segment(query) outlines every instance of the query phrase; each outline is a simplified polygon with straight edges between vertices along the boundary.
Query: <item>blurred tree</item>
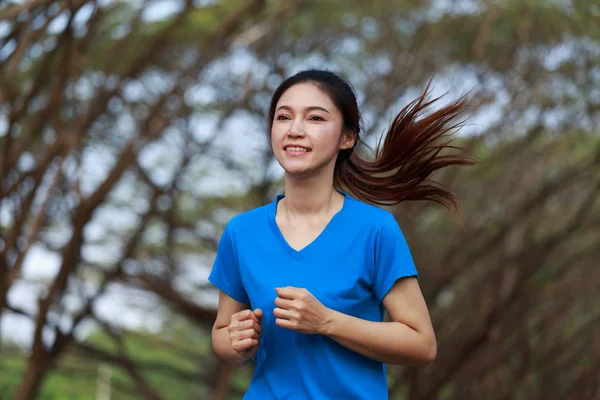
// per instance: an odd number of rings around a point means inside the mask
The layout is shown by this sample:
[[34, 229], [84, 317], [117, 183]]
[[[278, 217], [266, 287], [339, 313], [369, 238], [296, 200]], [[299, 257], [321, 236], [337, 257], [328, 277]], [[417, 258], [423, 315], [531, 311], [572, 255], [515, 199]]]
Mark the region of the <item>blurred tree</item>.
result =
[[[205, 280], [223, 224], [234, 214], [267, 202], [280, 187], [280, 175], [267, 145], [264, 120], [271, 92], [284, 77], [306, 65], [328, 66], [344, 72], [356, 86], [364, 115], [367, 141], [372, 144], [392, 117], [435, 75], [434, 86], [458, 95], [471, 90], [472, 115], [459, 142], [485, 162], [471, 171], [449, 170], [435, 177], [458, 192], [462, 200], [464, 219], [462, 228], [440, 208], [426, 204], [403, 204], [393, 209], [410, 243], [439, 339], [439, 358], [426, 369], [390, 367], [390, 397], [394, 399], [598, 398], [600, 374], [600, 306], [594, 301], [600, 282], [597, 260], [600, 250], [600, 145], [598, 125], [600, 117], [600, 10], [594, 1], [553, 2], [519, 1], [408, 1], [398, 5], [385, 1], [239, 1], [161, 2], [34, 1], [0, 5], [0, 146], [0, 309], [7, 315], [21, 315], [33, 322], [32, 344], [15, 397], [21, 399], [34, 398], [53, 368], [68, 364], [68, 352], [77, 350], [120, 369], [128, 391], [144, 398], [168, 398], [161, 390], [164, 383], [151, 377], [158, 366], [127, 352], [117, 351], [126, 339], [114, 334], [120, 315], [106, 314], [99, 305], [112, 296], [140, 299], [133, 305], [166, 329], [173, 311], [197, 325], [196, 334], [207, 340], [215, 312]], [[229, 399], [234, 370], [216, 362], [192, 339], [169, 351], [189, 350], [191, 361], [178, 376], [197, 376], [198, 387], [211, 386], [214, 399]], [[25, 267], [40, 250], [59, 259], [58, 268], [41, 282], [32, 280], [44, 265]], [[91, 320], [113, 340], [113, 348], [83, 341]], [[161, 351], [160, 370], [182, 371]], [[38, 300], [28, 304], [19, 293], [34, 292]]]
[[[2, 112], [5, 131], [2, 137], [3, 156], [0, 170], [3, 219], [1, 252], [0, 309], [31, 316], [35, 325], [29, 360], [15, 397], [19, 399], [33, 398], [46, 374], [72, 342], [81, 323], [93, 314], [94, 301], [106, 291], [110, 283], [125, 276], [125, 265], [135, 254], [145, 232], [158, 224], [157, 218], [168, 221], [170, 231], [180, 228], [193, 231], [194, 226], [175, 218], [164, 204], [172, 200], [178, 179], [193, 156], [206, 150], [213, 138], [198, 139], [191, 134], [183, 118], [191, 112], [185, 102], [186, 93], [195, 82], [189, 78], [201, 75], [208, 65], [223, 56], [239, 35], [256, 24], [264, 4], [259, 1], [246, 2], [242, 8], [226, 1], [214, 6], [196, 7], [189, 1], [179, 5], [172, 15], [159, 23], [150, 21], [147, 7], [134, 9], [126, 3], [114, 3], [104, 6], [94, 2], [32, 2], [3, 8], [5, 33], [2, 45]], [[17, 301], [7, 303], [9, 291], [22, 277], [25, 258], [36, 244], [60, 256], [58, 272], [41, 290], [33, 315], [27, 313]], [[114, 248], [113, 256], [98, 263], [84, 253], [94, 241], [85, 238], [87, 229], [104, 206], [118, 207], [118, 184], [128, 188], [130, 198], [136, 199], [134, 190], [146, 190], [138, 199], [139, 221], [126, 222], [118, 211], [103, 210], [122, 221], [106, 228], [113, 233], [103, 245]], [[160, 185], [151, 180], [138, 160], [142, 151], [170, 130], [180, 128], [183, 152], [175, 161], [181, 169], [171, 183]], [[207, 326], [215, 313], [199, 307], [174, 291], [170, 282], [163, 286], [158, 275], [146, 283], [170, 301], [180, 301], [177, 306]], [[133, 364], [126, 369], [136, 381], [139, 391], [147, 397], [158, 398], [156, 391], [147, 384]], [[183, 50], [169, 44], [185, 36], [190, 44]], [[214, 239], [196, 235], [200, 242], [214, 247]], [[172, 254], [173, 240], [167, 240], [168, 254]]]
[[[166, 328], [159, 333], [126, 331], [122, 329], [98, 330], [90, 333], [85, 340], [66, 350], [57, 366], [50, 371], [36, 398], [43, 399], [86, 399], [95, 398], [103, 387], [110, 398], [125, 399], [134, 399], [139, 398], [136, 382], [128, 371], [135, 365], [149, 386], [156, 389], [158, 397], [166, 399], [200, 399], [209, 397], [212, 386], [210, 382], [215, 378], [215, 364], [211, 358], [210, 338], [188, 321], [174, 314]], [[0, 364], [1, 369], [9, 373], [0, 374], [0, 398], [8, 399], [13, 397], [26, 363], [26, 358], [22, 350], [13, 344], [7, 343]], [[250, 366], [239, 370], [233, 383], [232, 398], [242, 399], [243, 389], [249, 384], [251, 371]], [[198, 360], [208, 360], [203, 364], [198, 371]]]

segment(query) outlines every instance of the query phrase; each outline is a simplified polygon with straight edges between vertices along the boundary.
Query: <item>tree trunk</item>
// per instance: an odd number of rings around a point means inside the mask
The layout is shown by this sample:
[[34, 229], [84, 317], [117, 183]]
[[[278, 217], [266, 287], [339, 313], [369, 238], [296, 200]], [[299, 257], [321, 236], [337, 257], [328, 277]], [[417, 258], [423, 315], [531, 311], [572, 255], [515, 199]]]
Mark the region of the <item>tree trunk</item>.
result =
[[43, 379], [48, 371], [49, 360], [46, 357], [42, 348], [42, 353], [34, 351], [33, 352], [28, 363], [27, 368], [21, 380], [21, 383], [16, 392], [14, 399], [17, 400], [32, 400], [36, 398]]

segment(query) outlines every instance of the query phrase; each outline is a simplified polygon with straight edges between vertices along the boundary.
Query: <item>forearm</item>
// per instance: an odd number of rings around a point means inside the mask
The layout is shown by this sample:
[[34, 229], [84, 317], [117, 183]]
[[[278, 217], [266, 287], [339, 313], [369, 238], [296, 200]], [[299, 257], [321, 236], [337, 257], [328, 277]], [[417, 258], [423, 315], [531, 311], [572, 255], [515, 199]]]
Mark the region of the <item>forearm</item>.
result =
[[413, 365], [423, 366], [428, 364], [435, 358], [436, 350], [435, 337], [421, 333], [400, 322], [374, 322], [361, 319], [332, 310], [329, 321], [325, 326], [322, 333], [344, 346], [365, 356], [378, 361], [392, 364]]
[[213, 348], [217, 356], [223, 361], [229, 364], [239, 366], [245, 364], [248, 360], [244, 359], [241, 355], [232, 348], [227, 327], [221, 328], [213, 328], [211, 336]]

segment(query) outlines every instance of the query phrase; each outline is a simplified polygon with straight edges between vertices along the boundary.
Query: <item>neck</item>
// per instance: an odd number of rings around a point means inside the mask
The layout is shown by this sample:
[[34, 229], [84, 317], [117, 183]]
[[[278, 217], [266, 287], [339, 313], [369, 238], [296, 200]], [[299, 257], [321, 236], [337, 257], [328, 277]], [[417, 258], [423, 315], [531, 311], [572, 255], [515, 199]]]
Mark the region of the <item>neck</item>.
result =
[[285, 196], [283, 200], [286, 212], [293, 215], [313, 215], [327, 213], [331, 213], [336, 207], [339, 201], [338, 198], [342, 196], [333, 188], [333, 177], [323, 174], [311, 177], [298, 178], [286, 176], [285, 181]]

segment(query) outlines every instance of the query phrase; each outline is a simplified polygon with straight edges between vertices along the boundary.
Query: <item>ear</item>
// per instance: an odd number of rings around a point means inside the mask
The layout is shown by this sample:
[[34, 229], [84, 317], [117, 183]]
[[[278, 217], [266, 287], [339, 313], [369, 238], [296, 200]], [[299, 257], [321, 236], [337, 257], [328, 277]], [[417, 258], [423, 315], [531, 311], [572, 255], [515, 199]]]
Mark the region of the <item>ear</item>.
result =
[[347, 130], [342, 133], [340, 140], [339, 150], [345, 150], [353, 148], [357, 139], [357, 134], [354, 132]]

